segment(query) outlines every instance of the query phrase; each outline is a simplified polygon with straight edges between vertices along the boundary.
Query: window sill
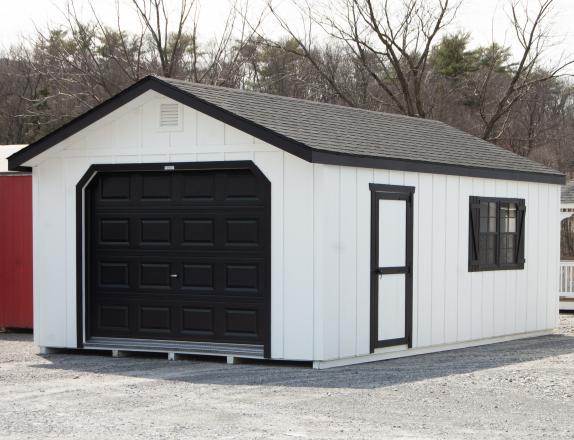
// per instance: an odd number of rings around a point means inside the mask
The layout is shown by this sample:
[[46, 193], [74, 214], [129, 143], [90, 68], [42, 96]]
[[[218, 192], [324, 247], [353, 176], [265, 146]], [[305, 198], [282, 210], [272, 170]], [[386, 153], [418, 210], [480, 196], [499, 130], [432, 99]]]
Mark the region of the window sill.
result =
[[492, 271], [515, 270], [524, 270], [524, 263], [520, 264], [519, 264], [500, 266], [475, 266], [473, 267], [469, 266], [468, 268], [468, 272], [479, 272]]

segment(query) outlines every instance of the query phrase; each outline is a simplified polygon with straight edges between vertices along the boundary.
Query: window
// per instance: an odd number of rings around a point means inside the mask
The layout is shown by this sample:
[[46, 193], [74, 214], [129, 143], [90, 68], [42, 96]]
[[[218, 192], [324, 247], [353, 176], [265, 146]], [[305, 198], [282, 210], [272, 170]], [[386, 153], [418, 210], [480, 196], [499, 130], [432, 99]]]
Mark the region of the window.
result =
[[497, 270], [508, 269], [524, 269], [524, 231], [525, 203], [523, 199], [511, 199], [476, 197], [470, 197], [469, 242], [469, 271]]

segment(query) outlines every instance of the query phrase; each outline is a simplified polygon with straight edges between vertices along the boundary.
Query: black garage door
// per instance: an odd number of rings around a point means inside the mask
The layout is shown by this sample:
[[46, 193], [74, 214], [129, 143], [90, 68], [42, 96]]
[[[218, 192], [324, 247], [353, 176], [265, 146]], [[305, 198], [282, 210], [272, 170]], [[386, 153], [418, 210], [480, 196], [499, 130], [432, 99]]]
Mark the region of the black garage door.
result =
[[88, 340], [95, 337], [209, 342], [262, 345], [268, 354], [270, 319], [270, 184], [256, 169], [237, 169], [165, 171], [98, 172], [86, 190], [86, 246], [87, 262], [86, 335]]

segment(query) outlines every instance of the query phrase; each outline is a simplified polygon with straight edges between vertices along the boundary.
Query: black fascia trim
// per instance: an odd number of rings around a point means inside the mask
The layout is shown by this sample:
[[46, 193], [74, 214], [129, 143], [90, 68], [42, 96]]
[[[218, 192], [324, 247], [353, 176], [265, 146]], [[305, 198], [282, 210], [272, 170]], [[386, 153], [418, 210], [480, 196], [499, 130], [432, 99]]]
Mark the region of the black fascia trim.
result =
[[38, 155], [102, 118], [132, 100], [146, 92], [152, 90], [240, 130], [311, 163], [312, 150], [304, 144], [297, 142], [197, 97], [190, 92], [185, 91], [158, 78], [149, 76], [132, 85], [111, 98], [76, 118], [25, 148], [15, 153], [8, 158], [9, 170], [16, 170], [25, 162]]
[[324, 164], [346, 166], [404, 171], [419, 172], [434, 174], [440, 174], [497, 179], [555, 184], [564, 185], [566, 181], [566, 176], [562, 174], [549, 174], [530, 172], [487, 168], [409, 160], [367, 156], [358, 156], [350, 154], [313, 150], [312, 162]]
[[22, 164], [76, 133], [149, 90], [153, 90], [242, 131], [309, 162], [334, 165], [348, 166], [466, 176], [557, 184], [563, 185], [566, 181], [565, 175], [494, 169], [477, 167], [368, 156], [361, 156], [343, 153], [314, 150], [310, 147], [226, 110], [200, 98], [187, 91], [153, 76], [148, 76], [122, 91], [25, 148], [8, 157], [9, 170], [30, 172], [31, 168], [22, 166]]
[[22, 149], [8, 157], [8, 165], [10, 170], [17, 170], [25, 162], [42, 153], [58, 143], [61, 142], [132, 100], [149, 90], [153, 81], [158, 79], [151, 77], [147, 77], [123, 90], [116, 95], [82, 114], [35, 142]]
[[32, 167], [19, 166], [13, 167], [13, 168], [9, 166], [9, 169], [14, 172], [23, 173], [32, 173]]

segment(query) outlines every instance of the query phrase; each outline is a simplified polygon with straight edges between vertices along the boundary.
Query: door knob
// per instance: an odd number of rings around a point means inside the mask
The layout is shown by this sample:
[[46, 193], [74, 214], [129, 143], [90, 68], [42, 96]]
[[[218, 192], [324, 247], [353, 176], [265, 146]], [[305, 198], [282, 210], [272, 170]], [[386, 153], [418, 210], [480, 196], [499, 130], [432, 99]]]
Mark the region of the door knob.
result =
[[173, 278], [178, 278], [178, 274], [170, 274], [170, 277]]

